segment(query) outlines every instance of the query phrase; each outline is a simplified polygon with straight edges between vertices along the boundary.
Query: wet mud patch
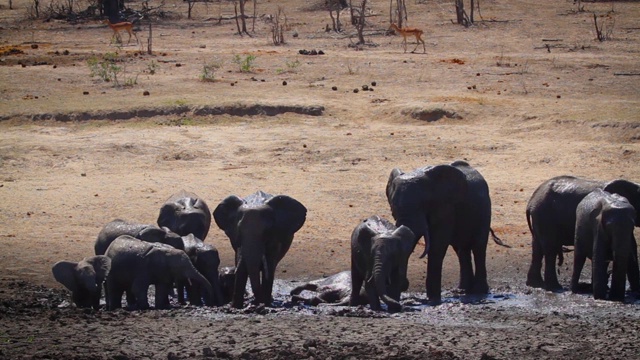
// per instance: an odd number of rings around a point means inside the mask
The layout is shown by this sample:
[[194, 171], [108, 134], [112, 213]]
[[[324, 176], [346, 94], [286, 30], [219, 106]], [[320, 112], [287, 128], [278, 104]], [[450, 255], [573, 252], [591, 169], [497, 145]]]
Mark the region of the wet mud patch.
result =
[[324, 106], [314, 105], [290, 105], [239, 104], [235, 105], [215, 106], [178, 106], [164, 107], [144, 108], [124, 110], [104, 111], [95, 111], [60, 113], [47, 113], [32, 115], [6, 115], [0, 117], [0, 121], [16, 118], [28, 118], [35, 121], [44, 120], [50, 120], [63, 122], [76, 121], [101, 120], [127, 120], [137, 118], [148, 118], [162, 116], [188, 115], [193, 116], [210, 116], [220, 115], [243, 116], [254, 116], [258, 115], [275, 116], [287, 113], [292, 113], [311, 116], [321, 116], [324, 112]]
[[463, 117], [455, 111], [449, 109], [445, 109], [441, 107], [432, 107], [428, 108], [417, 108], [405, 109], [401, 111], [401, 115], [408, 116], [416, 120], [424, 121], [429, 122], [433, 122], [438, 121], [442, 119], [462, 119]]

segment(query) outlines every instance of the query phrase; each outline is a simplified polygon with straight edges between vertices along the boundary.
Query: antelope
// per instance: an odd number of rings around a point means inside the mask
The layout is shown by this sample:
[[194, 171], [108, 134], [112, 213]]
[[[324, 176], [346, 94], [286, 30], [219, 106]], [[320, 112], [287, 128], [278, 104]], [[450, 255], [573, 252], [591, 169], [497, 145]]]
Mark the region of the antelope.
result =
[[124, 30], [128, 32], [129, 36], [128, 43], [130, 42], [132, 34], [136, 39], [136, 43], [140, 42], [137, 37], [137, 36], [133, 30], [133, 23], [126, 21], [116, 23], [112, 23], [108, 20], [110, 19], [106, 19], [102, 22], [106, 24], [113, 30], [114, 33], [112, 37], [111, 42], [113, 42], [114, 36], [118, 42], [122, 44], [122, 40], [119, 34], [119, 31]]
[[404, 51], [406, 54], [407, 44], [407, 36], [415, 36], [416, 40], [416, 46], [412, 52], [413, 54], [421, 42], [423, 46], [423, 52], [426, 53], [426, 49], [424, 40], [422, 38], [423, 30], [416, 28], [411, 28], [407, 27], [401, 28], [395, 24], [391, 23], [389, 30], [393, 30], [403, 36], [403, 41]]

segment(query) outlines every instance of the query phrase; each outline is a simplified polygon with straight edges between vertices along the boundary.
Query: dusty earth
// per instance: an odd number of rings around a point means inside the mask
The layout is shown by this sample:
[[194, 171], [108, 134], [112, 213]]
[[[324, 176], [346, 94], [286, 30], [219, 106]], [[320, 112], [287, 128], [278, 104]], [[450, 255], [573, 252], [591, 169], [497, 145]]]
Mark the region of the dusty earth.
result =
[[[154, 26], [153, 55], [147, 55], [147, 27], [139, 30], [140, 45], [110, 45], [110, 29], [96, 20], [79, 22], [28, 20], [29, 1], [15, 0], [11, 11], [5, 1], [0, 9], [0, 358], [111, 359], [163, 358], [322, 359], [365, 358], [428, 359], [640, 358], [640, 303], [630, 295], [624, 305], [592, 300], [585, 295], [546, 292], [524, 286], [530, 255], [530, 238], [523, 213], [527, 199], [538, 184], [554, 175], [569, 174], [604, 180], [622, 177], [640, 182], [640, 62], [640, 4], [636, 2], [582, 2], [583, 12], [572, 1], [482, 1], [478, 24], [467, 29], [451, 22], [455, 17], [453, 1], [408, 2], [409, 25], [425, 30], [427, 53], [403, 53], [400, 37], [386, 36], [389, 4], [373, 0], [365, 34], [368, 44], [354, 48], [354, 31], [343, 13], [344, 33], [324, 32], [330, 16], [312, 1], [258, 1], [258, 14], [274, 14], [280, 4], [287, 15], [286, 45], [274, 46], [266, 17], [258, 19], [251, 37], [236, 35], [234, 22], [213, 20], [233, 13], [232, 2], [196, 3], [193, 20], [186, 19], [186, 2], [166, 1], [166, 17]], [[115, 312], [81, 310], [69, 305], [69, 294], [53, 280], [50, 269], [57, 260], [78, 260], [91, 254], [98, 230], [114, 217], [153, 224], [163, 201], [182, 188], [197, 193], [213, 207], [230, 193], [245, 196], [257, 190], [293, 196], [309, 208], [307, 220], [277, 271], [281, 293], [300, 281], [320, 278], [349, 268], [349, 235], [359, 220], [374, 214], [390, 217], [383, 189], [391, 168], [411, 169], [428, 164], [446, 163], [464, 158], [484, 175], [490, 186], [493, 205], [492, 226], [511, 249], [488, 244], [488, 265], [492, 294], [485, 298], [467, 298], [456, 293], [457, 259], [450, 252], [445, 262], [444, 304], [434, 307], [423, 306], [426, 260], [413, 256], [410, 261], [410, 292], [403, 300], [408, 310], [401, 314], [374, 313], [366, 308], [307, 308], [293, 304], [280, 293], [275, 308], [242, 310], [178, 307], [169, 311]], [[90, 75], [88, 59], [104, 59], [106, 53], [115, 53], [122, 68], [118, 85]], [[232, 250], [222, 231], [214, 227], [206, 241], [217, 245], [224, 265], [232, 265]], [[611, 29], [609, 41], [596, 41], [593, 12]], [[567, 286], [573, 259], [570, 254], [560, 270], [560, 282]], [[255, 55], [255, 62], [243, 73], [232, 58]], [[218, 64], [213, 81], [200, 81], [204, 64]], [[302, 50], [322, 50], [325, 55], [300, 56]], [[143, 5], [136, 1], [127, 4], [137, 10]]]

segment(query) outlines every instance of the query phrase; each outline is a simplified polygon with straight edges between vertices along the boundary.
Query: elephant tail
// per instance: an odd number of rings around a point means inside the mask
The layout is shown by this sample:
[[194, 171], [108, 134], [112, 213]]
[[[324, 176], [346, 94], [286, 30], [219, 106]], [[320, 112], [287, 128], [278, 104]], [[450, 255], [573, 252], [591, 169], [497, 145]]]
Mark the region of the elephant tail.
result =
[[494, 242], [499, 245], [507, 248], [511, 248], [511, 246], [506, 244], [498, 237], [497, 236], [492, 228], [488, 229], [490, 230], [491, 235]]

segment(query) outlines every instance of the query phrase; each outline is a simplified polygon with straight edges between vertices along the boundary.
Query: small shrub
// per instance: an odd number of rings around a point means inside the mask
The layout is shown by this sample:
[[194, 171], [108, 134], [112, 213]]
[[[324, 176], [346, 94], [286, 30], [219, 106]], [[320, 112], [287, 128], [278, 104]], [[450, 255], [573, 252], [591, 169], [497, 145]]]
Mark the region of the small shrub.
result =
[[278, 74], [287, 73], [294, 73], [296, 72], [298, 67], [301, 65], [300, 61], [296, 59], [295, 61], [285, 61], [285, 68], [280, 68], [276, 69], [276, 73]]
[[123, 72], [123, 67], [116, 64], [117, 60], [117, 53], [105, 53], [101, 58], [94, 56], [87, 60], [87, 64], [90, 70], [90, 76], [93, 77], [97, 76], [106, 82], [113, 82], [117, 86], [119, 85], [118, 80], [118, 75]]
[[206, 82], [210, 82], [215, 81], [215, 75], [218, 70], [222, 67], [222, 62], [216, 59], [214, 59], [214, 60], [204, 64], [203, 65], [202, 71], [199, 77], [201, 81]]
[[148, 64], [147, 65], [147, 70], [149, 74], [154, 75], [159, 67], [158, 63], [154, 60], [153, 60]]
[[258, 58], [254, 55], [250, 54], [243, 58], [241, 55], [236, 54], [235, 56], [234, 54], [233, 62], [239, 66], [239, 71], [245, 73], [253, 72], [254, 66], [254, 61]]

